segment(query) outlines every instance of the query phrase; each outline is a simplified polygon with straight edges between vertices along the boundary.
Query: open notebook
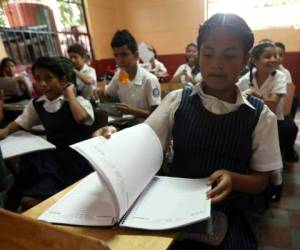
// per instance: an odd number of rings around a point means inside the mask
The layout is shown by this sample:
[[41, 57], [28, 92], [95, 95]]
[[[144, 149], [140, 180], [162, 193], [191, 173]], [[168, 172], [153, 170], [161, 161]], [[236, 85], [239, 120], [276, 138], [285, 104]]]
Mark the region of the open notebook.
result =
[[45, 139], [41, 137], [22, 130], [16, 132], [9, 135], [9, 136], [2, 140], [0, 140], [0, 145], [4, 159], [24, 154], [36, 151], [52, 149], [55, 149], [56, 147]]
[[72, 147], [90, 161], [96, 172], [88, 176], [60, 200], [41, 215], [39, 219], [54, 223], [97, 226], [109, 226], [118, 223], [122, 226], [152, 230], [159, 230], [170, 229], [191, 224], [206, 219], [210, 217], [210, 201], [206, 197], [206, 193], [209, 189], [206, 179], [189, 179], [155, 176], [163, 161], [163, 151], [159, 139], [149, 125], [141, 124], [115, 133], [109, 141], [100, 137], [94, 138], [72, 145]]

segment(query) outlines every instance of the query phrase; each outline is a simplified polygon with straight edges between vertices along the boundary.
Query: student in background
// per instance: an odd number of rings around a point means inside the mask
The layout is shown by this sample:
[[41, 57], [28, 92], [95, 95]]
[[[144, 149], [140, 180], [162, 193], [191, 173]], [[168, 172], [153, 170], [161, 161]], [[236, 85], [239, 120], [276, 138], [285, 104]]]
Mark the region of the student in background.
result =
[[185, 55], [186, 63], [179, 66], [174, 74], [173, 79], [172, 77], [171, 82], [180, 82], [184, 84], [185, 85], [192, 86], [199, 82], [200, 81], [200, 77], [199, 68], [197, 60], [197, 45], [193, 43], [191, 43], [186, 46], [185, 53]]
[[[282, 164], [278, 140], [276, 117], [264, 103], [255, 97], [243, 95], [237, 87], [236, 82], [240, 72], [248, 61], [248, 54], [253, 44], [254, 39], [253, 34], [244, 20], [235, 14], [215, 14], [200, 27], [198, 37], [199, 62], [203, 79], [199, 84], [193, 87], [174, 91], [164, 98], [161, 105], [153, 112], [145, 122], [152, 127], [160, 139], [162, 146], [166, 149], [173, 137], [174, 147], [174, 157], [170, 170], [169, 175], [177, 177], [192, 178], [201, 178], [208, 177], [208, 183], [213, 187], [206, 196], [212, 200], [212, 208], [225, 213], [228, 219], [228, 228], [224, 241], [218, 246], [214, 247], [190, 240], [176, 241], [173, 249], [258, 249], [254, 231], [252, 203], [251, 195], [263, 191], [267, 185], [270, 171], [282, 168]], [[109, 137], [113, 131], [109, 126], [98, 130], [98, 134]]]
[[[287, 83], [285, 75], [281, 72], [277, 70], [277, 59], [275, 47], [272, 43], [266, 42], [268, 43], [260, 43], [251, 50], [251, 58], [250, 69], [248, 73], [239, 79], [238, 86], [246, 94], [261, 98], [277, 116], [278, 123], [279, 139], [282, 156], [284, 156], [285, 144], [285, 137], [281, 128], [284, 119], [283, 110], [283, 98], [287, 90]], [[273, 187], [271, 201], [277, 201], [281, 198], [282, 186], [282, 170], [278, 170], [272, 173], [272, 179]]]
[[96, 87], [97, 82], [97, 78], [95, 69], [91, 67], [86, 64], [87, 60], [87, 53], [85, 49], [79, 44], [74, 44], [70, 46], [69, 45], [68, 51], [69, 57], [72, 62], [74, 66], [74, 71], [76, 75], [76, 83], [79, 95], [83, 96], [84, 98], [88, 98], [91, 96], [92, 92]]
[[[286, 145], [285, 146], [285, 160], [291, 162], [296, 162], [300, 159], [297, 153], [294, 148], [294, 144], [297, 136], [298, 130], [298, 126], [295, 124], [293, 115], [290, 113], [289, 115], [285, 116], [284, 120], [282, 123], [282, 128], [284, 131]], [[290, 73], [282, 64], [284, 58], [285, 52], [285, 46], [283, 43], [279, 42], [275, 42], [276, 49], [278, 62], [278, 66], [277, 69], [284, 73], [286, 77], [287, 84], [293, 84], [292, 78]], [[293, 98], [291, 110], [296, 109], [297, 111], [297, 100], [294, 96]]]
[[32, 83], [28, 76], [28, 73], [25, 71], [19, 74], [16, 73], [16, 62], [12, 59], [8, 57], [4, 58], [3, 58], [0, 64], [0, 83], [2, 79], [9, 78], [15, 78], [18, 82], [20, 84], [20, 88], [23, 92], [23, 96], [30, 98], [33, 94], [33, 88]]
[[118, 110], [126, 114], [131, 114], [138, 118], [142, 118], [143, 119], [149, 116], [154, 109], [160, 104], [161, 98], [160, 85], [157, 78], [138, 64], [139, 57], [137, 45], [136, 41], [132, 35], [126, 30], [119, 30], [114, 35], [111, 42], [111, 46], [113, 51], [116, 62], [119, 68], [108, 85], [106, 85], [104, 90], [99, 88], [94, 91], [94, 95], [106, 98], [109, 97], [118, 97], [121, 103], [116, 105]]
[[28, 196], [43, 199], [50, 196], [66, 187], [93, 171], [86, 159], [69, 147], [72, 144], [87, 139], [90, 135], [90, 127], [94, 120], [94, 114], [90, 102], [82, 97], [76, 97], [76, 93], [74, 85], [69, 82], [69, 76], [73, 74], [71, 61], [61, 58], [41, 57], [33, 64], [32, 69], [36, 82], [42, 86], [44, 95], [29, 102], [24, 111], [16, 120], [10, 123], [4, 128], [0, 130], [0, 139], [5, 138], [10, 134], [21, 129], [29, 129], [36, 125], [42, 124], [45, 128], [47, 140], [56, 146], [55, 150], [35, 152], [24, 156], [21, 161], [22, 168], [10, 193], [10, 198], [7, 205], [9, 209], [17, 209], [20, 196]]
[[148, 48], [148, 49], [153, 52], [154, 56], [155, 57], [152, 57], [148, 63], [144, 63], [140, 64], [141, 66], [153, 74], [162, 82], [161, 79], [165, 79], [164, 78], [169, 75], [168, 74], [167, 70], [162, 62], [158, 61], [157, 58], [157, 53], [155, 49], [152, 46]]

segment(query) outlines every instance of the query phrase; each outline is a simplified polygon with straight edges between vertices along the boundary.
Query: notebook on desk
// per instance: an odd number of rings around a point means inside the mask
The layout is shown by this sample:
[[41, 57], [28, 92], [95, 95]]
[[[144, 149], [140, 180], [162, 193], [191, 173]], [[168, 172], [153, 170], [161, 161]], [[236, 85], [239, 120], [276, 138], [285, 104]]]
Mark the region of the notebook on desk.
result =
[[41, 215], [39, 219], [54, 223], [91, 226], [110, 226], [117, 223], [121, 226], [151, 230], [162, 230], [180, 227], [210, 218], [210, 200], [206, 199], [206, 194], [209, 189], [206, 179], [190, 179], [155, 176], [160, 168], [163, 160], [163, 151], [159, 140], [154, 131], [146, 124], [139, 125], [126, 129], [114, 134], [110, 140], [99, 137], [94, 138], [72, 145], [72, 148], [81, 154], [89, 161], [96, 171], [87, 177], [60, 200]]

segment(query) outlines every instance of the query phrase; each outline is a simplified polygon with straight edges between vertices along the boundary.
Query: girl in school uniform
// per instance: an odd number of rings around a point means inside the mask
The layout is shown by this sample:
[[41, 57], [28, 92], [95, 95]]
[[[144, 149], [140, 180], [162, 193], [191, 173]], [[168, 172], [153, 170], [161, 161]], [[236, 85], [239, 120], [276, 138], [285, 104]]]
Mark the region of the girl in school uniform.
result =
[[187, 86], [192, 86], [196, 84], [200, 79], [199, 67], [197, 61], [197, 53], [198, 55], [197, 49], [197, 45], [193, 43], [191, 43], [186, 46], [185, 53], [186, 63], [179, 66], [174, 74], [173, 79], [172, 77], [171, 82], [180, 82]]
[[26, 107], [23, 113], [6, 127], [0, 130], [0, 138], [4, 138], [15, 131], [22, 129], [29, 129], [35, 125], [42, 124], [45, 128], [47, 140], [56, 146], [56, 150], [43, 151], [37, 152], [24, 156], [21, 160], [22, 165], [20, 173], [17, 177], [16, 182], [10, 193], [11, 195], [8, 204], [8, 208], [15, 209], [21, 196], [29, 196], [43, 199], [59, 191], [90, 173], [92, 169], [87, 161], [75, 151], [68, 146], [72, 144], [87, 139], [90, 134], [90, 127], [94, 120], [94, 114], [90, 102], [82, 97], [76, 97], [74, 85], [69, 82], [69, 79], [73, 79], [73, 67], [70, 61], [64, 58], [59, 58], [41, 57], [32, 65], [32, 71], [37, 83], [40, 84], [44, 94], [38, 98], [32, 99]]
[[[252, 95], [262, 99], [277, 116], [279, 131], [279, 141], [282, 154], [284, 154], [285, 139], [280, 128], [281, 124], [284, 120], [283, 109], [283, 97], [286, 93], [287, 87], [287, 79], [283, 73], [276, 69], [278, 64], [275, 46], [269, 42], [261, 43], [254, 47], [251, 52], [251, 57], [250, 70], [247, 74], [240, 78], [237, 84], [241, 91], [244, 91], [245, 94]], [[282, 178], [281, 169], [272, 173], [272, 182], [274, 186], [271, 199], [274, 201], [278, 201], [281, 197], [282, 185]]]
[[[177, 177], [190, 178], [203, 178], [208, 177], [208, 184], [213, 185], [207, 196], [211, 199], [213, 209], [221, 211], [227, 215], [229, 225], [224, 239], [221, 244], [216, 247], [202, 243], [189, 240], [177, 241], [174, 245], [174, 249], [257, 249], [257, 243], [253, 227], [251, 194], [261, 192], [267, 185], [270, 171], [281, 168], [282, 164], [278, 140], [276, 117], [267, 106], [255, 97], [243, 95], [236, 85], [238, 77], [248, 60], [248, 54], [254, 40], [252, 32], [244, 20], [235, 14], [215, 14], [200, 27], [198, 38], [199, 63], [201, 68], [202, 79], [199, 85], [172, 92], [164, 98], [161, 105], [144, 122], [152, 127], [160, 139], [162, 146], [166, 149], [172, 137], [173, 138], [174, 156], [169, 175]], [[99, 134], [109, 137], [113, 131], [108, 127], [98, 131]]]

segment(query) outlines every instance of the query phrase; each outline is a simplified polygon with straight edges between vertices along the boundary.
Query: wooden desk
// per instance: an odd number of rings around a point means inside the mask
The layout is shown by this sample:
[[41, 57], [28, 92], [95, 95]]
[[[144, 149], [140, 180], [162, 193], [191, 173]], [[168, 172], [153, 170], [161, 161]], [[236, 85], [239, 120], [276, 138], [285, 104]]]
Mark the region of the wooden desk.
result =
[[[134, 230], [117, 227], [111, 227], [107, 228], [103, 227], [94, 227], [66, 226], [56, 225], [59, 227], [64, 229], [86, 235], [94, 237], [98, 239], [104, 240], [112, 250], [126, 250], [143, 249], [160, 250], [167, 249], [175, 237], [176, 234], [171, 232], [166, 232]], [[44, 212], [48, 208], [58, 200], [68, 191], [76, 185], [76, 184], [68, 188], [53, 196], [36, 206], [26, 211], [26, 212], [23, 214], [32, 218], [36, 218]]]

